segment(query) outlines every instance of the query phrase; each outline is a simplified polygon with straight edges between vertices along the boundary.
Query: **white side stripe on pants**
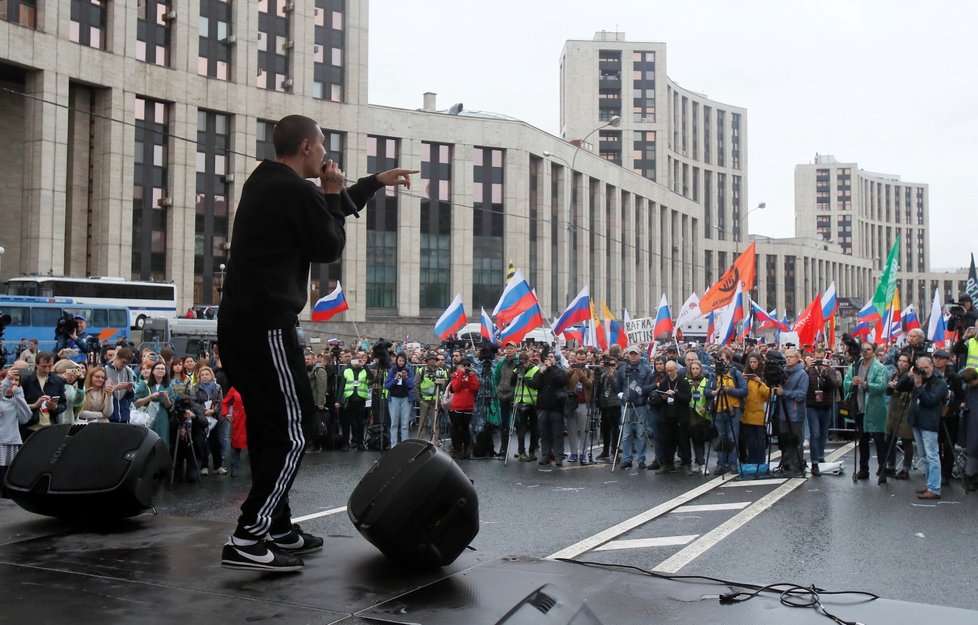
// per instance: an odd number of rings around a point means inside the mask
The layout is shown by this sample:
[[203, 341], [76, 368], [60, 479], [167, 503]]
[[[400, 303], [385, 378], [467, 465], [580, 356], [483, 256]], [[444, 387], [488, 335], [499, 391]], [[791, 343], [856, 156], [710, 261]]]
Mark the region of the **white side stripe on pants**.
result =
[[282, 329], [268, 331], [268, 340], [273, 366], [276, 372], [285, 405], [289, 438], [292, 444], [282, 469], [277, 478], [272, 491], [259, 510], [256, 523], [245, 528], [251, 534], [261, 537], [268, 533], [271, 525], [271, 515], [281, 500], [287, 486], [296, 472], [299, 459], [303, 453], [304, 439], [301, 429], [301, 410], [282, 337]]

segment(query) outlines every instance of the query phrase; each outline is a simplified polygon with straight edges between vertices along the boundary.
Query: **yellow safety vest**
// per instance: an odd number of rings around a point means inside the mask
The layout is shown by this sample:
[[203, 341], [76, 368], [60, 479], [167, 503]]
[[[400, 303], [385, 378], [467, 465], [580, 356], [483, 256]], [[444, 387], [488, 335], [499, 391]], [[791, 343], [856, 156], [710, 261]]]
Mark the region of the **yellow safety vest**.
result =
[[354, 379], [354, 373], [352, 368], [346, 368], [343, 373], [345, 382], [344, 395], [344, 399], [348, 399], [355, 393], [365, 401], [368, 397], [367, 373], [365, 369], [361, 369], [358, 375]]
[[520, 387], [520, 392], [516, 398], [516, 403], [520, 404], [535, 405], [537, 400], [537, 390], [530, 387], [525, 382], [538, 374], [539, 368], [538, 366], [532, 366], [524, 375], [524, 379], [522, 384]]
[[972, 337], [966, 344], [968, 349], [967, 354], [966, 365], [964, 366], [971, 368], [978, 369], [978, 338]]

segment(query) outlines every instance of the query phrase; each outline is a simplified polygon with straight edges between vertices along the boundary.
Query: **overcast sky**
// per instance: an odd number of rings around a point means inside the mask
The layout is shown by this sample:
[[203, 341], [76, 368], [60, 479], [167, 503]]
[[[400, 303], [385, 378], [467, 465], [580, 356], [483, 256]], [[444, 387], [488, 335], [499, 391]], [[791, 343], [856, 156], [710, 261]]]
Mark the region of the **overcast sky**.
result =
[[773, 236], [793, 236], [793, 165], [812, 161], [816, 153], [829, 154], [869, 171], [899, 175], [904, 181], [930, 184], [931, 266], [936, 269], [965, 267], [978, 243], [978, 176], [974, 175], [978, 140], [978, 1], [939, 1], [772, 0], [768, 1], [536, 0], [477, 2], [434, 0], [370, 0], [369, 102], [412, 109], [420, 108], [424, 91], [437, 92], [439, 109], [461, 101], [468, 110], [492, 111], [516, 117], [555, 135], [559, 132], [559, 57], [566, 39], [591, 39], [597, 30], [623, 31], [629, 41], [659, 41], [667, 43], [667, 75], [683, 87], [748, 110], [749, 207], [765, 201], [767, 208], [751, 215], [750, 232]]

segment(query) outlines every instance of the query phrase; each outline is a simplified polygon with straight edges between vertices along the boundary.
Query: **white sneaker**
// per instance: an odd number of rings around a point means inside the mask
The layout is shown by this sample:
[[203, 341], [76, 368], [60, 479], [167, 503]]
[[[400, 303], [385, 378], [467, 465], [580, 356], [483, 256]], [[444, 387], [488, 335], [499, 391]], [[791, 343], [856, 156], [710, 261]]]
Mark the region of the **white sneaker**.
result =
[[209, 473], [208, 468], [205, 467], [200, 470], [200, 475], [206, 476], [210, 474]]
[[217, 469], [216, 469], [215, 473], [219, 475], [227, 475], [228, 472], [227, 469], [222, 466]]

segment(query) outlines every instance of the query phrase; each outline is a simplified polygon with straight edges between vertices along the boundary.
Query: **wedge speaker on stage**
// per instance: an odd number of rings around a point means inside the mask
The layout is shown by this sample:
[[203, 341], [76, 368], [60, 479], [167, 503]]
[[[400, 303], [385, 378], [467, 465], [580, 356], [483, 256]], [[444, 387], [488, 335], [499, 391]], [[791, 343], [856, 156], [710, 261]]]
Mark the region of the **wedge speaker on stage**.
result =
[[35, 432], [22, 447], [7, 470], [5, 482], [7, 495], [26, 510], [43, 515], [78, 520], [116, 519], [134, 516], [151, 507], [154, 494], [169, 474], [170, 460], [165, 445], [156, 433], [142, 426], [125, 424], [64, 425], [48, 427]]
[[427, 442], [411, 438], [390, 449], [366, 474], [351, 494], [348, 504], [348, 515], [360, 533], [390, 559], [404, 565], [421, 568], [448, 565], [458, 557], [479, 531], [478, 500], [473, 484], [449, 455]]

